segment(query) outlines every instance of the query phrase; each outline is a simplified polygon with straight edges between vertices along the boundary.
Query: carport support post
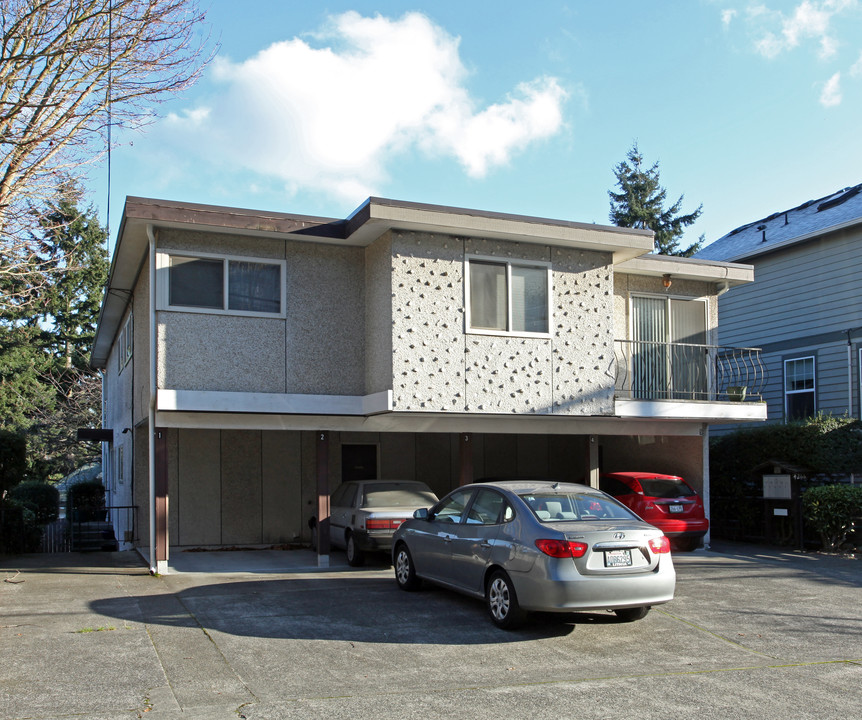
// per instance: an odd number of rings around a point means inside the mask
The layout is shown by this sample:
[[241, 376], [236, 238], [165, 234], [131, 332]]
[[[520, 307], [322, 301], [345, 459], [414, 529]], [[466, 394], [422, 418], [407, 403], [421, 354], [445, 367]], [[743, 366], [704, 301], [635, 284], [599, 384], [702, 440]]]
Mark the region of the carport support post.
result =
[[473, 482], [473, 439], [471, 433], [461, 433], [459, 436], [459, 485], [463, 486]]
[[589, 435], [587, 438], [587, 461], [586, 475], [587, 483], [590, 487], [599, 488], [599, 476], [600, 472], [599, 463], [599, 444], [597, 435]]
[[329, 434], [320, 430], [316, 435], [316, 461], [317, 483], [317, 543], [318, 567], [330, 567], [330, 506], [329, 483]]
[[154, 515], [155, 513], [155, 565], [156, 571], [163, 575], [168, 569], [168, 468], [167, 435], [165, 428], [157, 427], [154, 434], [155, 480]]

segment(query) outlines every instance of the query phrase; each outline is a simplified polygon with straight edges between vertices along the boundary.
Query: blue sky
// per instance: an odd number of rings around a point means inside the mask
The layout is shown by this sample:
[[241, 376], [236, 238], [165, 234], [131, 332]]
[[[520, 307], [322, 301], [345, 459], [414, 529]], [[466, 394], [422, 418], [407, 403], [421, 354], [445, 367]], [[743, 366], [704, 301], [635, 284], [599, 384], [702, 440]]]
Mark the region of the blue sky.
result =
[[[585, 0], [520, 2], [468, 0], [419, 3], [324, 0], [201, 0], [220, 50], [194, 89], [158, 107], [161, 118], [141, 132], [122, 134], [112, 156], [110, 228], [115, 235], [126, 195], [345, 218], [369, 196], [608, 224], [608, 190], [616, 186], [613, 170], [636, 140], [647, 162], [659, 161], [662, 180], [671, 201], [684, 194], [684, 212], [703, 204], [703, 217], [688, 230], [684, 244], [704, 234], [708, 243], [740, 225], [862, 181], [862, 0]], [[91, 198], [106, 220], [107, 187], [104, 168], [92, 175]]]

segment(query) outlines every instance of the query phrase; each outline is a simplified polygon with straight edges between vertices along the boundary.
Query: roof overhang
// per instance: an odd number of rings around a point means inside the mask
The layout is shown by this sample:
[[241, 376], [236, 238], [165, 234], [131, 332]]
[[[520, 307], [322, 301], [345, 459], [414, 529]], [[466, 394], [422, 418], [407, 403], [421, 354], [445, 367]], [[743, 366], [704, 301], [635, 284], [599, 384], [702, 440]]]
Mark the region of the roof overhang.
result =
[[645, 255], [621, 263], [615, 267], [615, 272], [628, 274], [654, 276], [670, 275], [672, 279], [681, 279], [715, 283], [726, 288], [754, 282], [754, 267], [749, 265], [725, 262], [699, 260], [681, 257], [657, 255]]
[[390, 230], [425, 232], [592, 250], [611, 254], [615, 264], [643, 255], [653, 249], [653, 233], [648, 230], [623, 228], [374, 198], [370, 198], [345, 220], [133, 197], [127, 197], [113, 255], [107, 287], [91, 356], [91, 365], [103, 368], [147, 254], [150, 231], [165, 229], [193, 230], [202, 232], [364, 247], [369, 245]]

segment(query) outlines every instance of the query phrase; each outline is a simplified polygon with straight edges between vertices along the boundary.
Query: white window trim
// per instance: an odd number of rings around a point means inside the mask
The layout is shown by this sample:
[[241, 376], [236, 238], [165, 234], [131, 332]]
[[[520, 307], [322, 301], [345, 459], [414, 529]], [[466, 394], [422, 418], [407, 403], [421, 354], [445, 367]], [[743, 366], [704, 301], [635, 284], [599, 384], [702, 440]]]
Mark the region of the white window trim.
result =
[[[538, 260], [512, 260], [495, 256], [488, 256], [468, 254], [465, 258], [465, 296], [464, 300], [465, 310], [465, 333], [470, 334], [496, 336], [548, 338], [552, 337], [553, 317], [553, 282], [552, 263]], [[472, 327], [471, 309], [470, 264], [473, 261], [492, 263], [506, 266], [506, 275], [508, 306], [507, 311], [507, 327], [512, 327], [512, 312], [511, 273], [512, 267], [543, 268], [547, 270], [547, 308], [548, 332], [534, 332], [476, 328]]]
[[[273, 318], [286, 318], [286, 261], [277, 259], [180, 250], [159, 250], [156, 255], [157, 286], [156, 291], [156, 309], [162, 311], [186, 312], [204, 314]], [[170, 284], [170, 262], [172, 256], [206, 259], [223, 260], [224, 305], [223, 309], [175, 305], [171, 305], [169, 296]], [[280, 269], [280, 312], [249, 311], [229, 309], [227, 305], [229, 298], [229, 283], [228, 264], [231, 261], [278, 265]]]
[[[817, 359], [816, 355], [804, 355], [804, 356], [785, 358], [782, 363], [783, 375], [782, 397], [783, 401], [784, 419], [785, 423], [789, 421], [788, 405], [787, 400], [789, 395], [793, 395], [805, 393], [812, 393], [813, 397], [813, 412], [816, 416], [817, 410]], [[813, 387], [802, 390], [787, 390], [787, 363], [800, 361], [808, 359], [812, 360], [813, 366]]]
[[125, 321], [118, 336], [117, 343], [118, 374], [124, 369], [131, 359], [134, 351], [133, 320], [133, 313], [130, 312]]

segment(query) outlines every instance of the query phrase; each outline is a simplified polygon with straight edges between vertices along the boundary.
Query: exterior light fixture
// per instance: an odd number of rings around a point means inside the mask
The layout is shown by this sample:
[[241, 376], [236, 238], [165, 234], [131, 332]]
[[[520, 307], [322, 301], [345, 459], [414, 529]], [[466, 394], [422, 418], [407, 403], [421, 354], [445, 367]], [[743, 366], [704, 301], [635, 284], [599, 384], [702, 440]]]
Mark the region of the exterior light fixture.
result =
[[666, 290], [667, 290], [671, 287], [672, 283], [672, 282], [670, 274], [664, 274], [662, 277], [662, 283], [665, 289]]

